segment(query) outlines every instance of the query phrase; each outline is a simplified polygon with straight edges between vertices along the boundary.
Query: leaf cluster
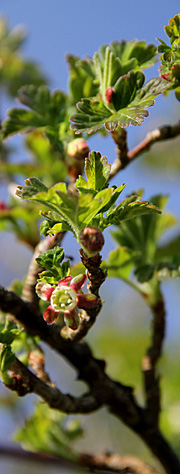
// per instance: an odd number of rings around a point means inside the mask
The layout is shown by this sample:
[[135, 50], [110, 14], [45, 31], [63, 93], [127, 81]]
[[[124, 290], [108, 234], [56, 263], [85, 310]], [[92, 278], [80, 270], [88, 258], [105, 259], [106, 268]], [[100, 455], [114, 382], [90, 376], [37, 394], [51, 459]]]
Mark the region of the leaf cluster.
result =
[[36, 258], [36, 260], [39, 266], [45, 269], [45, 270], [40, 273], [40, 278], [38, 281], [46, 282], [52, 285], [57, 285], [60, 279], [64, 278], [70, 274], [70, 266], [69, 261], [62, 262], [64, 258], [64, 253], [63, 249], [57, 246], [56, 246], [52, 249], [51, 249], [44, 253], [40, 254], [40, 256]]
[[166, 33], [170, 39], [170, 46], [165, 43], [164, 41], [159, 39], [160, 43], [161, 43], [158, 48], [158, 53], [162, 53], [161, 58], [162, 65], [160, 67], [161, 76], [170, 81], [171, 89], [175, 89], [175, 93], [178, 100], [180, 100], [180, 13], [169, 20], [169, 24], [164, 27]]
[[[151, 214], [141, 217], [140, 215], [135, 219], [122, 222], [121, 226], [112, 231], [112, 236], [120, 247], [109, 254], [109, 261], [103, 264], [108, 270], [108, 275], [128, 280], [133, 269], [138, 280], [141, 283], [149, 281], [155, 276], [159, 280], [170, 277], [180, 276], [180, 255], [178, 245], [174, 247], [175, 241], [179, 238], [174, 238], [166, 244], [161, 245], [161, 239], [165, 232], [175, 226], [177, 222], [174, 216], [169, 213], [164, 213], [160, 216], [157, 214]], [[156, 195], [151, 198], [152, 203], [162, 210], [167, 202], [167, 197], [162, 195]], [[174, 252], [169, 251], [173, 246]]]
[[[132, 125], [139, 125], [144, 121], [144, 117], [148, 116], [148, 112], [146, 109], [154, 104], [154, 98], [170, 86], [162, 78], [155, 78], [144, 85], [145, 77], [141, 70], [152, 65], [156, 59], [156, 50], [155, 46], [151, 45], [146, 46], [145, 42], [137, 42], [134, 40], [130, 42], [114, 42], [110, 46], [104, 45], [100, 48], [100, 53], [95, 53], [93, 59], [87, 59], [75, 62], [77, 75], [77, 70], [84, 70], [84, 74], [91, 78], [91, 83], [97, 86], [96, 94], [83, 95], [82, 87], [80, 87], [80, 101], [77, 105], [78, 112], [72, 115], [70, 119], [73, 123], [71, 125], [71, 129], [78, 133], [85, 131], [91, 133], [100, 129], [105, 125], [106, 130], [114, 131], [118, 125], [123, 128]], [[112, 96], [108, 101], [107, 96], [108, 89], [112, 91]]]
[[95, 226], [102, 230], [111, 225], [119, 225], [122, 221], [134, 218], [135, 216], [150, 213], [159, 212], [157, 207], [147, 201], [141, 201], [140, 197], [134, 195], [125, 199], [119, 205], [115, 206], [115, 203], [119, 197], [125, 186], [125, 183], [117, 188], [114, 186], [108, 188], [108, 179], [110, 172], [110, 167], [107, 163], [107, 157], [101, 157], [100, 153], [91, 152], [86, 161], [85, 170], [87, 181], [81, 175], [76, 183], [79, 193], [75, 194], [68, 192], [64, 183], [60, 183], [48, 189], [38, 178], [31, 178], [25, 181], [26, 187], [18, 186], [17, 195], [23, 199], [34, 200], [49, 210], [41, 213], [49, 222], [49, 226], [42, 224], [42, 232], [57, 233], [66, 230], [71, 230], [78, 240], [81, 229], [89, 226]]

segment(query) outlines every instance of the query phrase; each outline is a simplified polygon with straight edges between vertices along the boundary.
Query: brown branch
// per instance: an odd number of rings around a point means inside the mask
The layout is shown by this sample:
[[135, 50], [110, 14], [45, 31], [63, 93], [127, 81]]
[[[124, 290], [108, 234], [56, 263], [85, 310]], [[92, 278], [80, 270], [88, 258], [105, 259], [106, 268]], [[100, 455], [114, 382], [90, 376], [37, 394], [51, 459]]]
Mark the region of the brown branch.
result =
[[144, 462], [137, 458], [133, 456], [121, 456], [114, 454], [103, 453], [103, 454], [94, 455], [84, 454], [81, 457], [81, 461], [84, 466], [94, 470], [95, 471], [101, 471], [124, 474], [158, 474], [157, 470], [156, 470]]
[[60, 232], [51, 236], [46, 237], [46, 239], [42, 239], [35, 248], [33, 256], [29, 266], [28, 272], [26, 276], [25, 281], [22, 292], [22, 298], [24, 301], [28, 301], [33, 303], [38, 306], [38, 300], [39, 300], [35, 292], [35, 286], [37, 282], [38, 274], [42, 271], [42, 267], [41, 267], [37, 264], [36, 259], [40, 254], [45, 252], [50, 249], [54, 248], [58, 243], [60, 243], [64, 235], [64, 232]]
[[29, 393], [34, 393], [42, 398], [51, 408], [59, 410], [69, 414], [85, 413], [89, 413], [99, 408], [99, 405], [94, 397], [89, 393], [79, 397], [76, 397], [68, 394], [64, 394], [58, 389], [56, 387], [46, 383], [40, 379], [35, 375], [23, 364], [16, 358], [12, 365], [10, 372], [9, 372], [11, 379], [12, 384], [7, 386], [11, 390], [16, 391], [19, 396], [23, 396]]
[[161, 355], [163, 342], [165, 333], [165, 312], [163, 296], [159, 301], [151, 307], [153, 315], [152, 330], [152, 336], [151, 345], [148, 349], [146, 355], [143, 359], [142, 363], [142, 367], [144, 378], [144, 384], [146, 399], [147, 412], [149, 416], [156, 426], [158, 425], [158, 421], [161, 407], [160, 406], [160, 396], [159, 377], [156, 372], [156, 365]]
[[135, 457], [129, 456], [121, 456], [114, 454], [101, 454], [95, 455], [85, 454], [81, 454], [77, 457], [75, 461], [63, 458], [44, 453], [39, 453], [29, 452], [13, 446], [8, 447], [0, 445], [0, 456], [11, 458], [15, 458], [19, 460], [25, 460], [29, 462], [33, 462], [42, 464], [47, 463], [51, 465], [56, 465], [60, 467], [65, 466], [72, 466], [82, 468], [87, 468], [94, 471], [94, 472], [99, 471], [113, 472], [119, 474], [159, 474], [156, 470], [147, 464]]
[[114, 177], [119, 171], [123, 169], [143, 153], [149, 150], [153, 144], [162, 141], [169, 139], [175, 138], [176, 136], [180, 135], [180, 123], [172, 126], [168, 125], [167, 126], [163, 126], [148, 133], [144, 140], [138, 145], [126, 154], [125, 157], [123, 153], [123, 160], [118, 153], [118, 156], [112, 165], [110, 175], [110, 179]]
[[158, 429], [154, 424], [154, 420], [150, 419], [146, 409], [141, 408], [137, 403], [131, 388], [113, 380], [106, 374], [104, 361], [100, 360], [94, 358], [88, 345], [84, 343], [80, 343], [63, 339], [59, 332], [59, 327], [55, 325], [48, 326], [38, 312], [34, 313], [33, 304], [24, 302], [15, 294], [0, 287], [0, 307], [3, 311], [12, 313], [24, 326], [28, 333], [39, 335], [40, 338], [68, 360], [71, 365], [77, 370], [79, 378], [89, 385], [90, 392], [98, 404], [102, 406], [102, 404], [106, 405], [113, 414], [119, 418], [143, 440], [164, 467], [167, 474], [179, 474], [180, 470], [180, 462], [174, 452]]

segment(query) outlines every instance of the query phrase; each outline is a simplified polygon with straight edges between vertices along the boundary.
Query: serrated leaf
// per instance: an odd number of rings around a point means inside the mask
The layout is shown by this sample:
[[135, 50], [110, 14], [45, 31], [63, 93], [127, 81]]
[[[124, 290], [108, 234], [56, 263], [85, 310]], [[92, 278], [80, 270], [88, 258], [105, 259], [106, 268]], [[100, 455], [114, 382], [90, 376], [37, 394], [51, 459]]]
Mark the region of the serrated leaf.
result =
[[180, 83], [180, 13], [169, 20], [169, 24], [164, 27], [166, 33], [170, 39], [171, 46], [167, 45], [163, 40], [159, 40], [161, 44], [158, 48], [158, 52], [163, 53], [161, 56], [161, 61], [162, 63], [160, 67], [160, 72], [161, 76], [165, 78], [169, 82], [170, 90], [175, 89], [176, 97], [180, 101], [179, 91]]
[[140, 201], [138, 200], [134, 201], [134, 195], [132, 198], [132, 202], [130, 202], [130, 198], [125, 199], [123, 202], [121, 202], [111, 214], [109, 218], [114, 225], [119, 225], [121, 221], [128, 220], [145, 214], [156, 213], [160, 213], [159, 209], [151, 203], [147, 201]]
[[25, 86], [19, 90], [19, 94], [18, 98], [20, 102], [32, 110], [27, 110], [14, 108], [9, 111], [9, 118], [3, 122], [3, 136], [5, 138], [19, 132], [24, 133], [31, 130], [41, 128], [45, 131], [46, 135], [54, 147], [55, 150], [62, 152], [62, 144], [59, 132], [61, 123], [66, 120], [66, 101], [67, 103], [66, 95], [60, 91], [55, 91], [50, 94], [49, 89], [45, 86], [40, 86], [39, 88], [29, 85], [30, 86]]
[[82, 97], [90, 97], [95, 95], [98, 91], [98, 85], [94, 83], [95, 75], [94, 66], [92, 61], [88, 58], [81, 62], [79, 57], [67, 54], [67, 60], [69, 67], [70, 71], [69, 84], [70, 92], [74, 100], [75, 105]]
[[[139, 73], [134, 74], [132, 71], [127, 78], [126, 76], [121, 78], [115, 90], [113, 100], [114, 112], [108, 108], [106, 106], [101, 99], [82, 99], [77, 105], [78, 113], [71, 116], [70, 121], [74, 122], [69, 127], [78, 134], [84, 131], [91, 133], [99, 129], [104, 126], [107, 130], [112, 131], [116, 129], [118, 125], [124, 129], [130, 125], [141, 125], [145, 117], [149, 115], [148, 111], [146, 109], [154, 104], [154, 98], [169, 87], [169, 83], [161, 78], [155, 78], [147, 82], [143, 88], [139, 89]], [[125, 94], [121, 99], [121, 92], [124, 88]], [[123, 106], [116, 111], [114, 107], [120, 107]]]
[[64, 258], [64, 253], [63, 248], [61, 248], [57, 246], [53, 247], [55, 248], [49, 250], [46, 252], [39, 255], [40, 256], [36, 258], [37, 263], [43, 268], [50, 269], [53, 267], [51, 266], [59, 266]]
[[[101, 157], [101, 154], [94, 151], [92, 151], [86, 159], [85, 162], [85, 171], [88, 182], [88, 188], [92, 189], [96, 191], [100, 191], [101, 190], [107, 186], [108, 180], [110, 173], [111, 166], [107, 162], [107, 157], [105, 156]], [[82, 179], [81, 182], [82, 184]]]

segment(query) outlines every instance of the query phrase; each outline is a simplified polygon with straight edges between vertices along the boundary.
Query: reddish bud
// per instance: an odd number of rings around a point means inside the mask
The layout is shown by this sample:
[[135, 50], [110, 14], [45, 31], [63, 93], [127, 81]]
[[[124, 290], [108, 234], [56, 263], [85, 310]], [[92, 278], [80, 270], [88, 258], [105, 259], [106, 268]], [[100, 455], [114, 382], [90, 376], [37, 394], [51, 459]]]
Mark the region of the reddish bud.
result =
[[83, 138], [77, 138], [70, 142], [69, 143], [67, 147], [67, 154], [72, 158], [74, 158], [78, 160], [83, 160], [87, 157], [90, 150], [86, 142]]
[[77, 295], [78, 307], [82, 309], [86, 309], [91, 308], [97, 304], [98, 298], [93, 294], [79, 294]]
[[46, 309], [46, 311], [44, 313], [43, 317], [47, 324], [52, 324], [56, 321], [59, 314], [59, 312], [55, 311], [51, 305]]
[[45, 282], [38, 282], [35, 289], [36, 289], [36, 292], [39, 297], [40, 298], [45, 301], [50, 301], [51, 296], [54, 290], [54, 288], [49, 284]]
[[88, 257], [91, 257], [95, 255], [100, 252], [104, 244], [104, 238], [102, 233], [99, 229], [91, 227], [85, 227], [80, 233], [79, 240], [82, 247]]
[[114, 88], [112, 87], [110, 87], [106, 89], [105, 96], [106, 101], [108, 104], [112, 103], [112, 99], [114, 92]]
[[85, 283], [87, 279], [87, 276], [84, 274], [80, 274], [78, 275], [71, 280], [70, 287], [74, 289], [77, 293], [80, 290]]
[[64, 285], [63, 286], [68, 284], [72, 279], [72, 277], [71, 276], [67, 276], [63, 278], [58, 282], [58, 286]]

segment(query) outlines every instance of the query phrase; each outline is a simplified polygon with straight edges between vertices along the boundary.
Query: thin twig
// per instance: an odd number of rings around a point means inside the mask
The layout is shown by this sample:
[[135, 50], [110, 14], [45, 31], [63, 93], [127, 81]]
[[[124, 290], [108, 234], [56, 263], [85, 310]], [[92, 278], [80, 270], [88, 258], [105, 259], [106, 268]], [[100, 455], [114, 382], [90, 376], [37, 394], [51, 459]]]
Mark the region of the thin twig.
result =
[[135, 159], [145, 152], [149, 150], [153, 144], [162, 141], [169, 139], [175, 138], [176, 136], [180, 135], [180, 123], [172, 126], [170, 125], [166, 125], [156, 129], [149, 133], [147, 135], [144, 140], [137, 145], [137, 146], [127, 153], [126, 158], [123, 154], [123, 160], [121, 159], [121, 155], [118, 155], [111, 167], [110, 179], [114, 177], [119, 171], [123, 169], [127, 166]]
[[151, 345], [148, 349], [146, 355], [143, 359], [142, 363], [142, 367], [144, 378], [144, 385], [146, 397], [146, 402], [147, 412], [150, 419], [153, 424], [157, 426], [161, 407], [160, 406], [160, 396], [159, 377], [157, 374], [156, 366], [159, 359], [161, 355], [165, 332], [165, 316], [166, 316], [163, 298], [161, 295], [161, 299], [155, 304], [151, 308], [153, 314], [152, 329], [152, 334]]
[[42, 464], [47, 463], [51, 465], [56, 465], [60, 467], [67, 466], [71, 467], [87, 468], [94, 471], [94, 472], [99, 471], [113, 472], [119, 474], [158, 474], [157, 470], [153, 468], [139, 459], [133, 456], [121, 456], [114, 454], [102, 454], [96, 455], [84, 454], [80, 454], [77, 456], [75, 461], [67, 459], [65, 459], [60, 456], [57, 457], [49, 454], [43, 453], [39, 453], [29, 452], [13, 446], [8, 446], [10, 447], [0, 445], [0, 456], [11, 458], [15, 458], [19, 460], [25, 460], [28, 462], [33, 462]]

